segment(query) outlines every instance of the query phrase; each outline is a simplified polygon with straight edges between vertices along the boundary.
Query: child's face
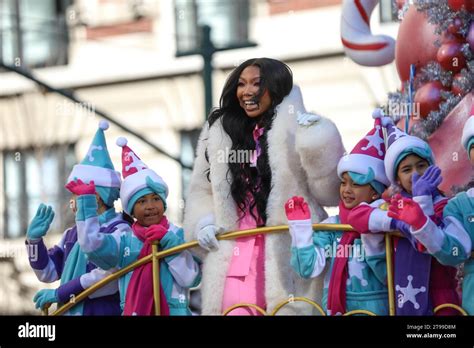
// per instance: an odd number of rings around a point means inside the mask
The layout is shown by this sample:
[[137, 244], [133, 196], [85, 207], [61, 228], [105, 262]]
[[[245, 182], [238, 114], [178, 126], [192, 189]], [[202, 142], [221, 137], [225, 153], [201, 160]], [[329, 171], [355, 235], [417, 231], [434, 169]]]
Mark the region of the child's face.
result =
[[158, 195], [154, 193], [151, 193], [144, 196], [140, 197], [134, 205], [132, 214], [139, 224], [145, 227], [147, 227], [160, 222], [164, 212], [164, 206], [162, 201]]
[[369, 203], [380, 197], [370, 184], [360, 185], [356, 184], [348, 174], [346, 171], [342, 176], [342, 179], [340, 185], [340, 198], [347, 209], [351, 209], [363, 202]]
[[400, 163], [397, 169], [397, 182], [404, 190], [410, 194], [412, 193], [412, 176], [416, 171], [421, 177], [426, 170], [429, 166], [429, 162], [415, 154], [411, 154], [404, 158]]
[[469, 155], [471, 156], [469, 157], [470, 159], [471, 164], [474, 165], [474, 146], [471, 146]]

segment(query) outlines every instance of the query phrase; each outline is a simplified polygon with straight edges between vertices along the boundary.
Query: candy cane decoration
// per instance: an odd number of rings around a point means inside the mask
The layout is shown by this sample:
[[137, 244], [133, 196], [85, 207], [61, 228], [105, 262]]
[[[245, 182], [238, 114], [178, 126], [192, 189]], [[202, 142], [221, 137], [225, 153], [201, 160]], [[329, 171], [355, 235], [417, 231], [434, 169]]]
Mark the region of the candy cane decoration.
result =
[[366, 66], [379, 66], [391, 63], [394, 59], [395, 51], [395, 40], [389, 36], [383, 35], [373, 35], [370, 28], [370, 17], [373, 10], [379, 1], [377, 0], [344, 0], [342, 9], [341, 22], [341, 39], [346, 55], [358, 64]]

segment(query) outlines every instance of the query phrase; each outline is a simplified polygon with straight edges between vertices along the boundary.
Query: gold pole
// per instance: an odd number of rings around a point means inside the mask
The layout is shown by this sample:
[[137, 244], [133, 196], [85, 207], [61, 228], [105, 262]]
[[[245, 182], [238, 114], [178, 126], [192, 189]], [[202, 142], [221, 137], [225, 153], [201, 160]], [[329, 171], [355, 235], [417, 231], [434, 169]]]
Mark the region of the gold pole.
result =
[[224, 311], [222, 315], [225, 316], [226, 316], [232, 311], [237, 308], [253, 308], [257, 311], [263, 316], [265, 316], [267, 315], [266, 311], [257, 305], [248, 303], [241, 303], [231, 306]]
[[464, 316], [468, 316], [469, 314], [461, 307], [457, 305], [450, 303], [445, 303], [447, 304], [442, 304], [433, 309], [434, 314], [435, 314], [439, 311], [445, 308], [451, 308], [456, 310], [462, 314]]
[[51, 303], [46, 303], [42, 308], [42, 313], [44, 316], [48, 316], [49, 314], [49, 308], [51, 307]]
[[159, 242], [157, 241], [152, 244], [152, 256], [153, 278], [153, 291], [155, 311], [156, 316], [161, 316], [160, 295], [160, 271], [159, 267], [160, 267], [159, 261], [158, 250], [158, 246]]
[[395, 305], [394, 281], [393, 276], [393, 257], [392, 238], [391, 234], [387, 233], [385, 235], [386, 258], [387, 278], [388, 295], [389, 305], [389, 316], [396, 316]]
[[290, 303], [293, 303], [298, 301], [303, 302], [309, 303], [310, 304], [319, 311], [319, 312], [322, 316], [326, 316], [325, 312], [320, 305], [313, 301], [307, 298], [301, 297], [294, 297], [296, 298], [287, 299], [279, 303], [271, 313], [270, 316], [275, 316], [280, 309], [286, 305]]

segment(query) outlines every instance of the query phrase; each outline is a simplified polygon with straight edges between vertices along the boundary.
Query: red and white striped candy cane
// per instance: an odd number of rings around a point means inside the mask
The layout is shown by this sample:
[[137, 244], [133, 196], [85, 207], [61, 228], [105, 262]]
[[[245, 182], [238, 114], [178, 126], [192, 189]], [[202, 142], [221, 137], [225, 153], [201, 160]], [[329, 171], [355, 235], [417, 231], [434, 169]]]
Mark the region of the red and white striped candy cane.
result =
[[373, 10], [379, 1], [377, 0], [343, 0], [341, 20], [341, 39], [346, 55], [358, 64], [366, 66], [379, 66], [391, 63], [394, 59], [395, 53], [395, 40], [389, 36], [383, 35], [373, 35], [370, 26], [370, 17]]

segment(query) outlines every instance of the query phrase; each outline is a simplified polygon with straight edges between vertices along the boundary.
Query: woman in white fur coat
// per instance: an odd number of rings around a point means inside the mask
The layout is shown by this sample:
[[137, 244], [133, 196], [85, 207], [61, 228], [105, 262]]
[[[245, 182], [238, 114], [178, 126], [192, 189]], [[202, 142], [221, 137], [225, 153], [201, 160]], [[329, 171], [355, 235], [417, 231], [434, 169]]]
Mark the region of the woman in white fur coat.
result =
[[[322, 278], [303, 280], [290, 269], [290, 235], [285, 233], [261, 235], [226, 241], [216, 241], [217, 233], [260, 227], [286, 224], [284, 205], [287, 200], [296, 195], [304, 197], [310, 205], [314, 222], [319, 222], [328, 216], [322, 207], [337, 205], [339, 180], [336, 171], [337, 165], [344, 151], [340, 135], [335, 125], [327, 119], [314, 114], [306, 113], [299, 88], [294, 86], [290, 68], [282, 62], [267, 58], [247, 60], [234, 70], [228, 78], [224, 87], [219, 107], [212, 112], [201, 133], [185, 211], [184, 225], [188, 240], [197, 239], [201, 247], [207, 251], [203, 258], [202, 299], [202, 315], [218, 315], [231, 306], [238, 303], [251, 303], [271, 312], [279, 302], [294, 297], [303, 296], [320, 303], [322, 291]], [[313, 308], [308, 304], [296, 302], [283, 308], [280, 314], [313, 314]], [[239, 315], [257, 314], [253, 308], [234, 309], [230, 314]]]

